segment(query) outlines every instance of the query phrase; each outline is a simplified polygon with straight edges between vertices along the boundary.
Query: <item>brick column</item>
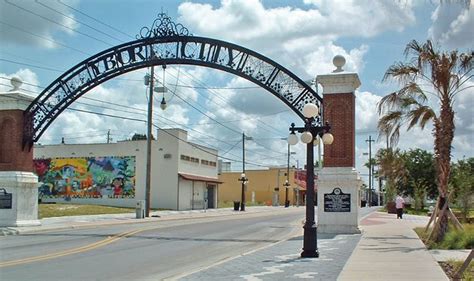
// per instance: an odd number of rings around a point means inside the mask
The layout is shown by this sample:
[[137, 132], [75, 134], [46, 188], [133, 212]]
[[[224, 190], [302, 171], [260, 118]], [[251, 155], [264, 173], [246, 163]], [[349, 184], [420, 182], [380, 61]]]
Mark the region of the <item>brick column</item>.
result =
[[328, 121], [332, 127], [331, 132], [334, 137], [334, 141], [332, 145], [324, 146], [324, 167], [355, 167], [355, 97], [354, 92], [360, 85], [360, 81], [356, 73], [348, 73], [341, 70], [346, 60], [341, 56], [336, 56], [333, 61], [337, 69], [330, 74], [317, 76], [317, 82], [321, 84], [323, 88], [323, 117], [325, 122]]
[[13, 88], [10, 92], [0, 93], [0, 188], [4, 188], [6, 192], [12, 194], [11, 208], [4, 208], [0, 209], [0, 226], [24, 226], [39, 225], [38, 214], [38, 178], [33, 172], [33, 150], [28, 148], [24, 150], [22, 146], [23, 130], [23, 113], [32, 101], [35, 98], [19, 91], [22, 82], [17, 78], [12, 78], [11, 83]]
[[[324, 145], [324, 162], [323, 169], [318, 172], [318, 233], [331, 233], [335, 234], [350, 233], [360, 233], [358, 226], [359, 188], [361, 184], [360, 178], [355, 169], [355, 89], [361, 85], [357, 74], [345, 72], [342, 68], [345, 63], [344, 57], [337, 56], [332, 60], [337, 69], [329, 74], [316, 76], [316, 81], [323, 86], [323, 117], [325, 122], [329, 122], [334, 139], [332, 145]], [[340, 201], [330, 198], [339, 197]]]

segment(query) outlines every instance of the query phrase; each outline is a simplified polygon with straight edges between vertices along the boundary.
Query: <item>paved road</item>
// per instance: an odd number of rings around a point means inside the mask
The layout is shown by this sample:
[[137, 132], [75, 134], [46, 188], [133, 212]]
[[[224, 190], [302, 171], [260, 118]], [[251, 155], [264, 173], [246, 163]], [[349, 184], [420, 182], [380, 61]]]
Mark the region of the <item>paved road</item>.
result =
[[276, 208], [274, 212], [208, 218], [188, 219], [147, 223], [106, 226], [83, 229], [57, 231], [0, 237], [0, 280], [158, 280], [192, 271], [264, 246], [281, 241], [301, 232], [301, 227], [304, 216], [304, 208]]

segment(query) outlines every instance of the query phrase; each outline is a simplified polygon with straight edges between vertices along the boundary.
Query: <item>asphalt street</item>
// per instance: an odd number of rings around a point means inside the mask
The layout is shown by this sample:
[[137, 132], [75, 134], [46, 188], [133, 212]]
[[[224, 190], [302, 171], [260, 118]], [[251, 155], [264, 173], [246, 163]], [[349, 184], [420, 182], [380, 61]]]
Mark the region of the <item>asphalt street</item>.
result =
[[150, 223], [128, 224], [36, 233], [2, 237], [0, 241], [0, 280], [159, 280], [181, 275], [245, 253], [289, 238], [301, 234], [305, 208], [276, 208], [274, 212], [242, 215], [168, 221], [159, 221]]

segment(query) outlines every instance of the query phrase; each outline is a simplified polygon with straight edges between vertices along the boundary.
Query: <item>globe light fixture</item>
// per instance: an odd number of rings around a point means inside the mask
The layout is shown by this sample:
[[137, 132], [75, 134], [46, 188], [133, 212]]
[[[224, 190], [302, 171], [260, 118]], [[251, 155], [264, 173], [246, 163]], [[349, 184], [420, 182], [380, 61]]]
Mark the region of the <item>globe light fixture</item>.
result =
[[293, 132], [289, 134], [288, 139], [288, 143], [291, 145], [296, 145], [298, 142], [298, 138], [294, 132]]
[[301, 137], [301, 141], [306, 144], [310, 143], [313, 139], [313, 135], [308, 131], [306, 131], [302, 133], [300, 139]]
[[326, 133], [322, 136], [323, 144], [328, 145], [332, 144], [334, 140], [334, 138], [332, 134], [330, 133]]
[[306, 103], [303, 109], [303, 115], [307, 118], [312, 118], [316, 117], [319, 113], [319, 109], [315, 104], [311, 103]]

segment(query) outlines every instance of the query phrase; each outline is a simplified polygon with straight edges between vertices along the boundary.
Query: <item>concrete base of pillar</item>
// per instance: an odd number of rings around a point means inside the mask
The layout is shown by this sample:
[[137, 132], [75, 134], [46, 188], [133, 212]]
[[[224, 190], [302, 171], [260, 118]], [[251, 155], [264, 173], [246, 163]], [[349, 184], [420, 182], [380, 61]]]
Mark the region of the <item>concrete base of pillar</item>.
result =
[[[323, 168], [318, 174], [317, 187], [318, 185], [318, 214], [317, 233], [340, 234], [357, 234], [361, 233], [358, 224], [359, 193], [359, 189], [362, 183], [358, 174], [353, 168], [329, 168]], [[350, 208], [345, 207], [345, 212], [339, 211], [325, 211], [325, 194], [332, 194], [338, 188], [344, 195], [350, 195]]]
[[30, 172], [10, 171], [0, 171], [0, 187], [5, 189], [7, 192], [12, 194], [12, 209], [0, 209], [0, 226], [18, 227], [27, 226], [33, 226], [42, 225], [38, 219], [38, 177], [34, 174]]

